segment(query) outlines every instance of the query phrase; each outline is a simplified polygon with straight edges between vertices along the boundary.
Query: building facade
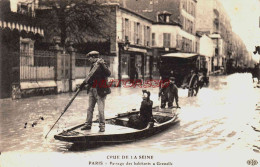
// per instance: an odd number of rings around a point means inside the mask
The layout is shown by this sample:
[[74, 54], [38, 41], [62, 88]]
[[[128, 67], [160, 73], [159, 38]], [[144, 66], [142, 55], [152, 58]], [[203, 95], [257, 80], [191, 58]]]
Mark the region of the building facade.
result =
[[116, 32], [114, 40], [110, 45], [115, 46], [111, 53], [115, 51], [116, 55], [114, 59], [112, 65], [114, 66], [113, 77], [119, 79], [134, 79], [135, 72], [137, 71], [139, 79], [146, 79], [151, 78], [151, 71], [153, 59], [152, 55], [151, 44], [151, 37], [152, 21], [145, 17], [134, 12], [119, 5], [112, 5], [116, 12], [115, 16], [116, 22]]
[[[172, 28], [177, 30], [176, 35], [179, 36], [174, 39], [183, 45], [180, 48], [182, 52], [196, 52], [196, 12], [197, 0], [166, 0], [162, 1], [156, 0], [147, 0], [134, 2], [134, 3], [130, 0], [126, 0], [126, 7], [131, 9], [138, 13], [139, 13], [153, 20], [153, 24], [156, 28], [153, 29], [158, 31], [158, 25], [162, 25], [164, 30], [169, 31], [175, 31], [173, 30], [167, 30]], [[165, 28], [165, 25], [170, 25], [170, 27]], [[178, 26], [181, 28], [176, 28], [173, 26]]]
[[[13, 91], [16, 87], [20, 87], [20, 81], [23, 76], [23, 70], [21, 70], [21, 66], [25, 65], [25, 61], [27, 66], [34, 66], [35, 61], [33, 56], [34, 48], [34, 41], [40, 41], [43, 39], [44, 33], [43, 29], [41, 29], [36, 19], [13, 12], [11, 12], [10, 5], [10, 1], [6, 0], [5, 1], [1, 1], [0, 6], [1, 10], [0, 17], [0, 44], [1, 42], [0, 49], [0, 98], [6, 98], [11, 96]], [[23, 55], [23, 57], [20, 56]]]
[[206, 61], [204, 62], [206, 63], [205, 66], [208, 70], [208, 74], [210, 74], [212, 71], [212, 66], [214, 65], [212, 59], [215, 53], [213, 40], [208, 36], [204, 34], [204, 35], [201, 36], [199, 40], [200, 40], [199, 45], [200, 43], [199, 50], [199, 54], [203, 56], [205, 56]]
[[217, 0], [198, 0], [197, 5], [198, 10], [197, 11], [197, 19], [196, 24], [197, 30], [199, 33], [206, 34], [213, 40], [215, 53], [214, 52], [214, 56], [212, 59], [213, 65], [211, 70], [213, 71], [218, 70], [222, 68], [226, 68], [226, 63], [230, 49], [230, 44], [232, 33], [232, 28], [230, 22], [230, 20], [226, 12], [221, 3]]
[[162, 1], [156, 0], [146, 0], [133, 2], [130, 0], [125, 0], [124, 5], [128, 8], [147, 17], [153, 21], [152, 30], [152, 44], [154, 60], [153, 63], [153, 76], [158, 78], [159, 74], [158, 70], [160, 58], [163, 54], [181, 52], [186, 53], [198, 53], [199, 41], [196, 36], [196, 6], [197, 2], [194, 0], [166, 0]]

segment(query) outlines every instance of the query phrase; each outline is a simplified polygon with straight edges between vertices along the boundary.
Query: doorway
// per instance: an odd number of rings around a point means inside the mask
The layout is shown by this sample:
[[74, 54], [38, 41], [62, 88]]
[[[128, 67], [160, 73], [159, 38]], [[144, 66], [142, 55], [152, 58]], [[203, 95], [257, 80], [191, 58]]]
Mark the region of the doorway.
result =
[[135, 62], [136, 60], [135, 59], [135, 55], [131, 54], [130, 56], [129, 71], [130, 80], [132, 80], [136, 79], [136, 72], [137, 74]]

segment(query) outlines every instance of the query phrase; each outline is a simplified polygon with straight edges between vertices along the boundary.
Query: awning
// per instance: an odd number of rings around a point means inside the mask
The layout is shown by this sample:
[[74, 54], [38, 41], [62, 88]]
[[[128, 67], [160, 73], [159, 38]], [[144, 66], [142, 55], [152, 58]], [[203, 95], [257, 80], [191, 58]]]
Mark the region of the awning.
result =
[[189, 58], [193, 57], [198, 56], [198, 54], [192, 53], [170, 53], [162, 55], [162, 57], [169, 57], [184, 58]]

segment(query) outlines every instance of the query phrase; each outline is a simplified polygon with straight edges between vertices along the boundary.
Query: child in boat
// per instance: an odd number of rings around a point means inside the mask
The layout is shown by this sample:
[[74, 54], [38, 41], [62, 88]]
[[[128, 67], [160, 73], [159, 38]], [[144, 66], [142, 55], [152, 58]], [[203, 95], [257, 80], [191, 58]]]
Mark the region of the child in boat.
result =
[[144, 129], [142, 128], [148, 127], [147, 126], [149, 122], [153, 122], [153, 118], [152, 111], [153, 101], [150, 100], [150, 92], [146, 90], [143, 90], [143, 101], [141, 102], [140, 113], [139, 115], [134, 115], [130, 117], [128, 123], [130, 127], [138, 129]]

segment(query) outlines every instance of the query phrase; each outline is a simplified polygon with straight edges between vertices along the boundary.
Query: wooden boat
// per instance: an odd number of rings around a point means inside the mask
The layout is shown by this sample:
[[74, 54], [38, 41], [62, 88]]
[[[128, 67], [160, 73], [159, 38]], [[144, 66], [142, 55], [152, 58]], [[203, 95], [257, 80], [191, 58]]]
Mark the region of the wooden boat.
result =
[[106, 120], [106, 128], [105, 132], [99, 132], [99, 124], [97, 120], [93, 122], [91, 130], [81, 130], [81, 128], [84, 124], [79, 125], [71, 128], [60, 133], [54, 136], [55, 139], [68, 142], [77, 143], [103, 143], [101, 144], [110, 143], [118, 143], [135, 141], [141, 139], [149, 137], [165, 130], [171, 126], [178, 122], [178, 115], [176, 109], [169, 109], [159, 110], [155, 108], [153, 110], [153, 114], [155, 122], [153, 123], [149, 123], [146, 128], [142, 129], [135, 129], [128, 126], [128, 120], [131, 115], [139, 114], [139, 111], [122, 113], [117, 115], [116, 117], [112, 118]]

